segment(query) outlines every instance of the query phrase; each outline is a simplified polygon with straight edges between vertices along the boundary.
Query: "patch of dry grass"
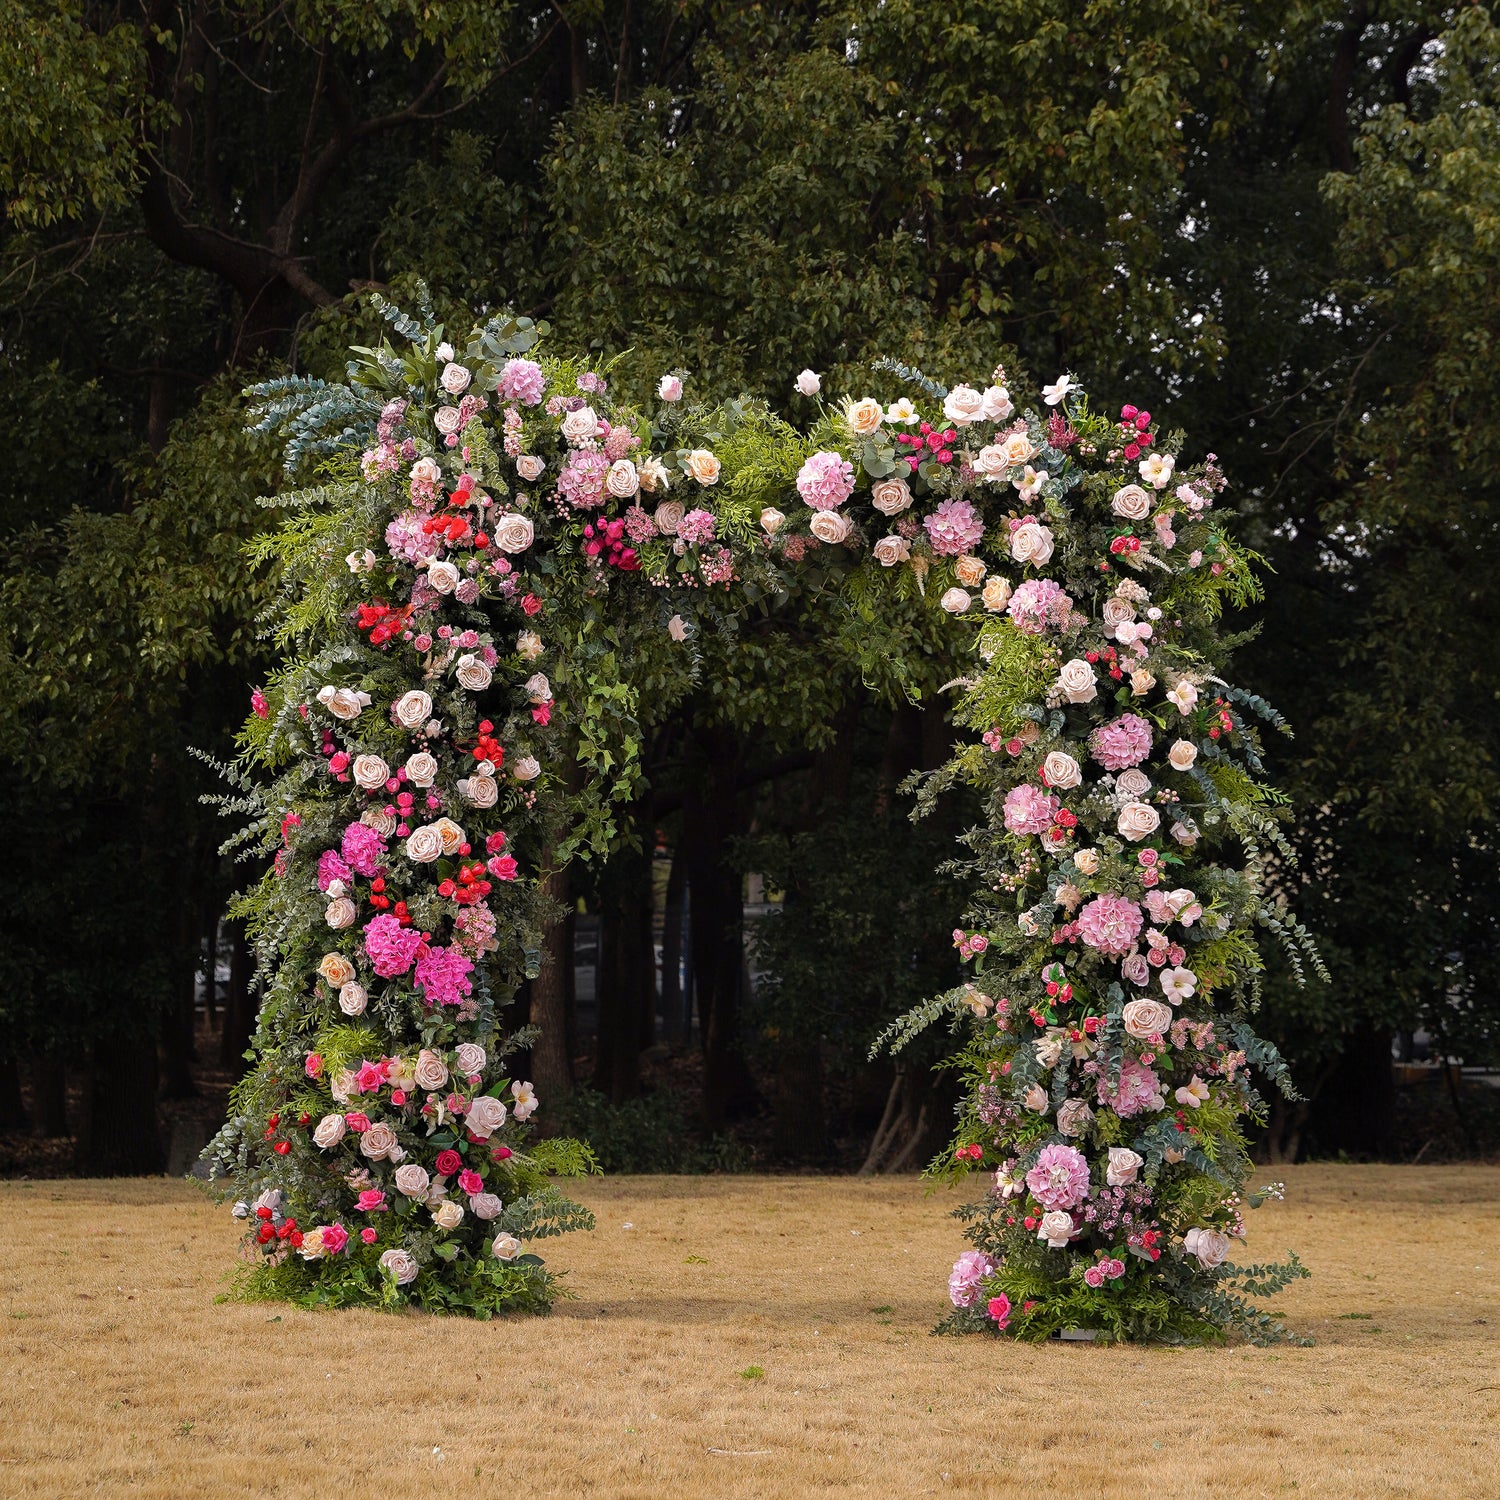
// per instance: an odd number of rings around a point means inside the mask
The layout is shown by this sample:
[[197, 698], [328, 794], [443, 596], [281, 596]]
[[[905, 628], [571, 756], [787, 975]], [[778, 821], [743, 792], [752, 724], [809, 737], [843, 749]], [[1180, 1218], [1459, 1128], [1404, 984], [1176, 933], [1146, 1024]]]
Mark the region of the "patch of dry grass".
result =
[[369, 1313], [317, 1314], [264, 1305], [214, 1305], [235, 1237], [227, 1216], [187, 1185], [161, 1181], [0, 1183], [0, 1303], [6, 1358], [0, 1405], [0, 1494], [279, 1495], [788, 1496], [822, 1491], [855, 1495], [1197, 1496], [1472, 1497], [1500, 1494], [1497, 1260], [1500, 1256], [1500, 1169], [1312, 1166], [1289, 1171], [1289, 1200], [1252, 1216], [1252, 1254], [1264, 1260], [1295, 1246], [1315, 1273], [1280, 1302], [1316, 1348], [1181, 1350], [1002, 1344], [928, 1337], [959, 1240], [946, 1195], [929, 1199], [915, 1180], [617, 1179], [583, 1186], [600, 1228], [551, 1247], [578, 1297], [550, 1318], [481, 1324]]

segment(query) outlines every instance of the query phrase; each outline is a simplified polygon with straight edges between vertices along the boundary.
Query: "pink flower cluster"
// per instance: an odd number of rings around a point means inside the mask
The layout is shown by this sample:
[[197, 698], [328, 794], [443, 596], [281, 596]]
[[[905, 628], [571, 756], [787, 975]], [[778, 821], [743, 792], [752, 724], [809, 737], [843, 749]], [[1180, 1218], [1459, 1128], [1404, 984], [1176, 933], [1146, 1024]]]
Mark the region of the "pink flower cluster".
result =
[[1006, 828], [1013, 833], [1023, 835], [1034, 835], [1047, 832], [1061, 804], [1059, 798], [1029, 784], [1024, 783], [1013, 788], [1005, 797], [1003, 818]]
[[557, 487], [559, 492], [575, 509], [584, 510], [596, 508], [603, 503], [609, 462], [605, 454], [587, 450], [572, 451], [558, 479]]
[[412, 510], [400, 513], [388, 523], [384, 534], [386, 545], [393, 559], [415, 564], [419, 556], [430, 555], [437, 547], [436, 540], [422, 530], [423, 516], [419, 511]]
[[1138, 765], [1150, 755], [1152, 738], [1150, 726], [1145, 720], [1135, 714], [1127, 714], [1095, 729], [1089, 738], [1093, 757], [1108, 770], [1119, 771]]
[[1030, 579], [1017, 586], [1007, 606], [1007, 612], [1017, 629], [1029, 634], [1042, 634], [1051, 625], [1062, 625], [1071, 611], [1072, 600], [1056, 582], [1046, 579]]
[[854, 488], [853, 465], [838, 452], [821, 451], [813, 454], [804, 462], [797, 476], [796, 485], [799, 494], [808, 506], [816, 510], [833, 510], [848, 499]]
[[1027, 1186], [1039, 1202], [1048, 1210], [1069, 1210], [1082, 1202], [1089, 1195], [1089, 1170], [1086, 1158], [1074, 1147], [1054, 1143], [1041, 1149], [1035, 1164], [1026, 1176]]
[[508, 361], [501, 371], [497, 385], [498, 390], [503, 399], [519, 401], [525, 405], [534, 406], [541, 402], [545, 388], [545, 378], [541, 367], [533, 361], [515, 358]]
[[684, 515], [678, 525], [676, 534], [678, 539], [689, 545], [696, 545], [712, 540], [715, 534], [716, 526], [715, 518], [711, 512], [700, 508], [695, 508]]
[[923, 524], [930, 538], [933, 552], [940, 556], [956, 556], [973, 550], [983, 538], [984, 524], [969, 501], [952, 499], [942, 501], [933, 512], [924, 519]]
[[429, 1006], [460, 1006], [472, 993], [472, 983], [469, 976], [473, 969], [473, 963], [456, 948], [428, 947], [418, 954], [414, 980], [416, 987], [422, 991]]
[[354, 822], [347, 826], [341, 840], [342, 855], [350, 870], [368, 878], [377, 875], [380, 860], [386, 851], [385, 841], [374, 828], [360, 822]]
[[[463, 908], [455, 918], [453, 944], [466, 955], [476, 959], [497, 948], [495, 917], [488, 907], [481, 905]], [[516, 862], [512, 859], [510, 863], [513, 869]]]
[[386, 913], [373, 917], [364, 930], [364, 947], [376, 974], [388, 978], [406, 974], [425, 947], [422, 933], [413, 928], [403, 927], [396, 917]]
[[1165, 1102], [1159, 1077], [1151, 1067], [1135, 1058], [1127, 1056], [1122, 1060], [1118, 1084], [1111, 1089], [1106, 1075], [1099, 1078], [1096, 1091], [1098, 1103], [1113, 1109], [1122, 1119], [1163, 1108]]
[[1105, 894], [1096, 897], [1081, 908], [1077, 920], [1077, 928], [1083, 943], [1109, 956], [1120, 957], [1127, 953], [1135, 942], [1145, 922], [1140, 907], [1133, 901], [1121, 896]]
[[964, 1251], [955, 1263], [948, 1282], [950, 1299], [953, 1305], [960, 1308], [971, 1306], [980, 1294], [982, 1280], [993, 1273], [993, 1264], [983, 1252], [975, 1250]]
[[348, 882], [352, 872], [336, 850], [326, 850], [320, 855], [318, 867], [318, 888], [325, 893], [334, 881]]

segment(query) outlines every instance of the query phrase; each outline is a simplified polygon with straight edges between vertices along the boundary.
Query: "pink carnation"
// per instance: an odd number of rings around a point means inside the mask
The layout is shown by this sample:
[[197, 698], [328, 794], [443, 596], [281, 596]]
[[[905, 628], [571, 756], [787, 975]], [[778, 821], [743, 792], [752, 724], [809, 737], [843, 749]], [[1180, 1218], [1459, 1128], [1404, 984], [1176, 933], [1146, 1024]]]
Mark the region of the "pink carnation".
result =
[[854, 484], [852, 463], [834, 451], [821, 451], [813, 454], [805, 461], [797, 476], [796, 485], [799, 494], [808, 506], [816, 510], [832, 510], [842, 504], [853, 491]]
[[1013, 833], [1025, 835], [1041, 834], [1049, 828], [1060, 805], [1059, 799], [1029, 784], [1021, 784], [1007, 793], [1004, 804], [1004, 822], [1007, 829]]
[[416, 987], [422, 991], [429, 1006], [440, 1005], [460, 1006], [472, 992], [472, 983], [468, 977], [473, 968], [473, 963], [456, 948], [433, 947], [425, 949], [418, 955], [414, 980]]
[[371, 919], [364, 931], [364, 945], [376, 974], [382, 977], [394, 977], [406, 974], [424, 947], [422, 933], [413, 928], [404, 928], [395, 916], [383, 913]]
[[953, 1305], [960, 1308], [971, 1306], [979, 1295], [982, 1280], [993, 1273], [993, 1265], [984, 1253], [976, 1250], [964, 1251], [955, 1263], [948, 1282], [950, 1299]]
[[1077, 926], [1083, 943], [1109, 956], [1120, 957], [1127, 953], [1135, 942], [1143, 926], [1143, 916], [1140, 908], [1135, 902], [1123, 897], [1108, 894], [1098, 896], [1082, 907], [1077, 918]]
[[584, 510], [596, 508], [603, 503], [605, 496], [605, 485], [610, 463], [605, 455], [596, 451], [576, 450], [571, 453], [558, 479], [557, 490], [575, 509]]
[[1086, 1159], [1075, 1147], [1054, 1143], [1041, 1149], [1036, 1163], [1026, 1176], [1027, 1185], [1040, 1203], [1048, 1210], [1069, 1210], [1082, 1202], [1089, 1194], [1089, 1169]]
[[320, 855], [318, 867], [318, 889], [325, 892], [335, 880], [347, 883], [352, 872], [336, 850], [326, 850]]
[[1042, 634], [1050, 624], [1062, 625], [1071, 611], [1072, 600], [1056, 582], [1046, 579], [1031, 579], [1017, 586], [1007, 607], [1007, 612], [1017, 628], [1028, 634]]
[[1095, 759], [1108, 770], [1119, 771], [1138, 765], [1149, 756], [1151, 748], [1151, 730], [1147, 722], [1135, 714], [1125, 714], [1120, 718], [1094, 730], [1090, 738], [1091, 751]]
[[1135, 1058], [1127, 1057], [1122, 1061], [1118, 1086], [1111, 1090], [1106, 1077], [1101, 1076], [1097, 1085], [1097, 1099], [1099, 1103], [1113, 1109], [1121, 1118], [1129, 1118], [1143, 1113], [1161, 1109], [1165, 1102], [1159, 1078], [1152, 1068]]
[[943, 500], [933, 513], [924, 518], [923, 524], [930, 538], [934, 553], [941, 556], [955, 556], [975, 549], [983, 537], [984, 525], [968, 500]]
[[498, 381], [498, 390], [503, 399], [519, 401], [526, 405], [535, 406], [542, 400], [545, 387], [545, 378], [541, 367], [533, 361], [515, 358], [508, 361], [502, 369]]
[[385, 842], [374, 828], [362, 823], [357, 822], [347, 825], [341, 841], [341, 849], [344, 860], [352, 871], [368, 878], [376, 875], [379, 861], [386, 851]]

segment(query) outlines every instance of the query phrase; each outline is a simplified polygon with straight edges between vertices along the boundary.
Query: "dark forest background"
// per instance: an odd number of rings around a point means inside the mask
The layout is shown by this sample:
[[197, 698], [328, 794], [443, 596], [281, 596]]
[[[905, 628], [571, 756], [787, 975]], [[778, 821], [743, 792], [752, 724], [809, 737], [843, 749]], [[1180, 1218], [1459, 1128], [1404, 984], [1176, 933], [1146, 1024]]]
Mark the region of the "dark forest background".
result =
[[[859, 395], [861, 362], [888, 354], [948, 375], [1005, 364], [1013, 389], [1076, 370], [1100, 402], [1145, 405], [1221, 458], [1269, 575], [1263, 631], [1244, 646], [1239, 674], [1297, 726], [1273, 751], [1302, 856], [1296, 904], [1325, 947], [1333, 982], [1300, 991], [1274, 971], [1261, 1027], [1288, 1053], [1307, 1100], [1270, 1120], [1265, 1153], [1432, 1156], [1493, 1145], [1497, 935], [1497, 484], [1500, 480], [1500, 35], [1481, 6], [1338, 0], [774, 4], [369, 0], [0, 0], [0, 620], [0, 772], [6, 792], [0, 914], [0, 1161], [18, 1171], [182, 1169], [242, 1063], [256, 1004], [245, 952], [223, 908], [252, 870], [221, 860], [210, 773], [187, 747], [226, 753], [266, 661], [254, 622], [267, 583], [243, 564], [279, 459], [242, 431], [241, 387], [279, 368], [338, 375], [344, 346], [374, 330], [363, 293], [429, 283], [438, 305], [505, 305], [551, 323], [558, 346], [632, 352], [619, 379], [642, 396], [662, 369], [686, 368], [698, 393], [753, 392], [798, 415], [790, 380], [805, 365]], [[951, 981], [953, 891], [930, 873], [965, 817], [913, 828], [896, 783], [947, 750], [941, 696], [893, 709], [810, 628], [765, 647], [735, 641], [690, 707], [653, 729], [635, 847], [557, 878], [556, 959], [521, 1002], [549, 1031], [530, 1059], [548, 1118], [588, 1131], [615, 1167], [911, 1167], [942, 1143], [951, 1100], [933, 1053], [869, 1064], [869, 1038], [898, 1010]], [[1470, 1065], [1393, 1068], [1392, 1055]]]

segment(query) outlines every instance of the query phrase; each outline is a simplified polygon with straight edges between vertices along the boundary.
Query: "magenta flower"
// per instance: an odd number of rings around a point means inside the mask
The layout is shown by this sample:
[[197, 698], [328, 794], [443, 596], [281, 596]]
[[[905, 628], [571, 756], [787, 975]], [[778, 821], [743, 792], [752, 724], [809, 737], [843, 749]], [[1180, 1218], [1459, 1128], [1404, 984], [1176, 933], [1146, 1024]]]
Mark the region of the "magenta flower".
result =
[[1015, 834], [1030, 835], [1043, 833], [1051, 826], [1053, 818], [1061, 805], [1059, 799], [1029, 784], [1021, 784], [1007, 793], [1004, 804], [1004, 822], [1007, 829]]
[[348, 882], [352, 872], [336, 850], [326, 850], [320, 855], [318, 867], [318, 888], [325, 893], [334, 881]]
[[473, 963], [456, 948], [433, 947], [424, 949], [417, 958], [414, 980], [416, 987], [422, 991], [429, 1006], [440, 1005], [458, 1006], [472, 994], [472, 983], [468, 976], [473, 970]]
[[820, 451], [811, 455], [801, 467], [796, 482], [798, 492], [808, 506], [816, 510], [832, 510], [842, 504], [854, 490], [853, 465], [835, 451]]
[[980, 1294], [980, 1284], [984, 1278], [992, 1274], [994, 1268], [987, 1256], [976, 1250], [962, 1252], [955, 1264], [949, 1278], [949, 1293], [952, 1304], [959, 1308], [971, 1306]]
[[1152, 738], [1149, 724], [1136, 714], [1127, 714], [1094, 730], [1090, 738], [1090, 746], [1094, 758], [1108, 770], [1119, 771], [1138, 765], [1150, 755]]
[[1086, 945], [1112, 957], [1122, 957], [1129, 951], [1141, 931], [1144, 920], [1140, 907], [1128, 898], [1106, 894], [1095, 898], [1081, 908], [1077, 921], [1080, 936]]
[[262, 691], [257, 689], [252, 692], [251, 699], [252, 709], [256, 716], [263, 719], [268, 718], [268, 703]]
[[344, 860], [352, 871], [368, 878], [377, 875], [379, 861], [386, 851], [385, 842], [374, 828], [360, 822], [354, 822], [347, 826], [341, 839], [341, 851]]
[[364, 946], [377, 976], [390, 978], [406, 974], [425, 947], [421, 932], [413, 928], [404, 928], [396, 917], [385, 912], [371, 919], [364, 930]]
[[943, 500], [933, 513], [924, 518], [923, 525], [929, 536], [934, 553], [940, 556], [956, 556], [974, 549], [983, 538], [984, 526], [971, 504], [966, 500]]
[[383, 1190], [373, 1189], [367, 1189], [360, 1192], [357, 1201], [357, 1210], [361, 1212], [376, 1212], [385, 1211], [387, 1207], [387, 1199], [386, 1194]]
[[1041, 1149], [1036, 1163], [1026, 1176], [1027, 1185], [1044, 1208], [1050, 1210], [1064, 1210], [1073, 1208], [1087, 1197], [1089, 1192], [1089, 1169], [1085, 1157], [1074, 1147], [1054, 1143]]
[[325, 1254], [338, 1254], [344, 1249], [348, 1242], [349, 1236], [348, 1231], [341, 1225], [336, 1223], [322, 1227], [321, 1242]]

